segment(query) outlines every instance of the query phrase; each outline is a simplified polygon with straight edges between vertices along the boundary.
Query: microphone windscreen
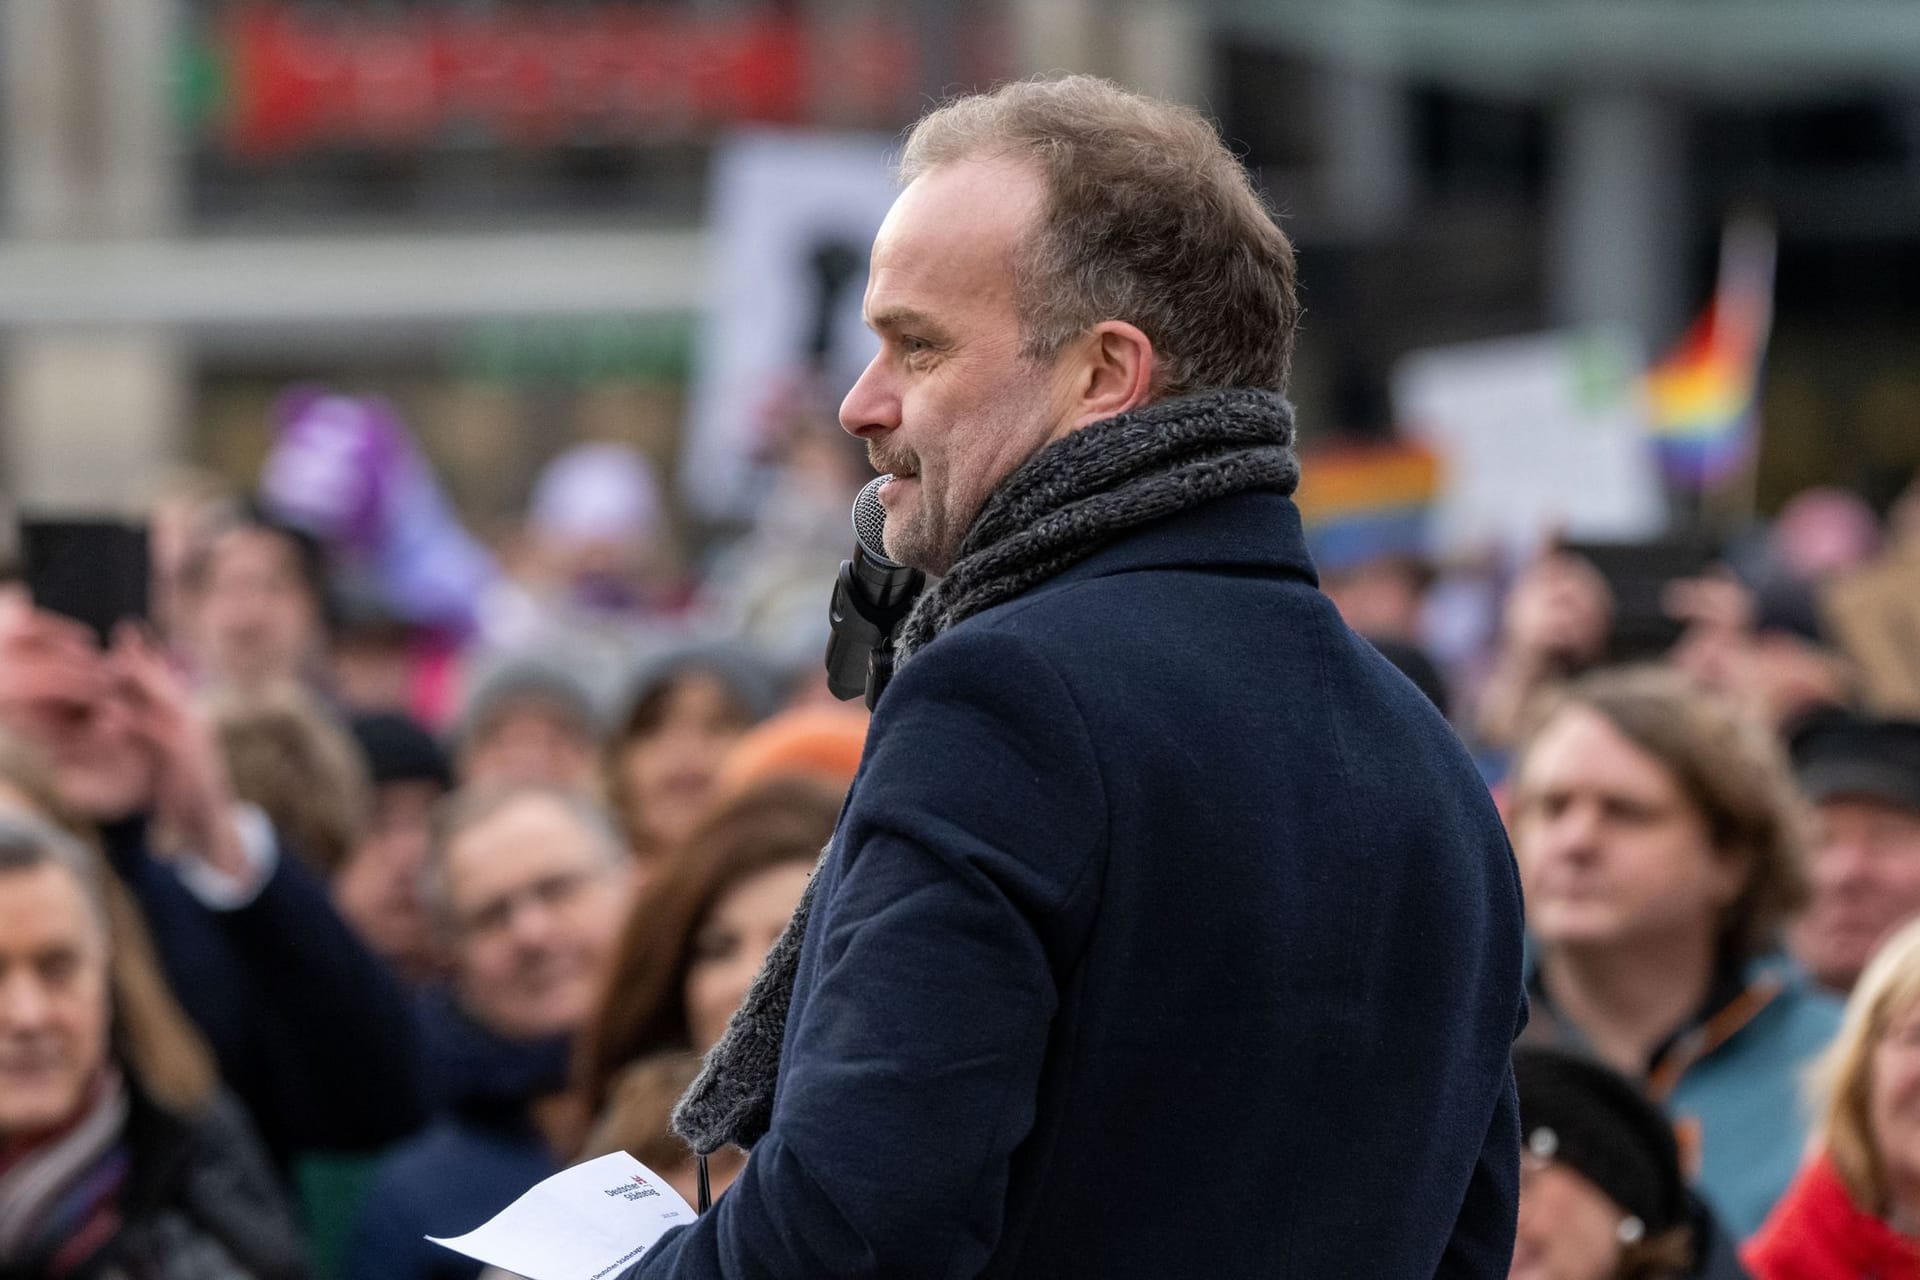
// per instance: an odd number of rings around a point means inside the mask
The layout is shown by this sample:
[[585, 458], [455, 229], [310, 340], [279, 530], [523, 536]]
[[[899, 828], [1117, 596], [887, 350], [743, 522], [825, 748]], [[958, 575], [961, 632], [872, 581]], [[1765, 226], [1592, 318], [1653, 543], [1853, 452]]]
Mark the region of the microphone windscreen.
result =
[[866, 484], [860, 491], [853, 505], [852, 518], [857, 541], [869, 557], [880, 562], [883, 567], [895, 567], [893, 561], [884, 552], [885, 509], [879, 498], [879, 490], [893, 477], [882, 474]]

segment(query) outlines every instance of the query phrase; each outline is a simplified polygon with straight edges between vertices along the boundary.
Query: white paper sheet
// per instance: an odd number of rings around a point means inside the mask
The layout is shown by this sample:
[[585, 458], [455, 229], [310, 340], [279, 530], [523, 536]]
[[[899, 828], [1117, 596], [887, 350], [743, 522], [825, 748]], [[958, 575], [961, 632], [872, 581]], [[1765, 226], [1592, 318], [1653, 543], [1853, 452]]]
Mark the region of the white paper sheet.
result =
[[432, 1242], [531, 1280], [609, 1280], [634, 1262], [671, 1227], [694, 1221], [695, 1212], [665, 1180], [625, 1152], [616, 1152], [573, 1167], [542, 1181], [482, 1226], [460, 1237], [445, 1239], [427, 1237]]

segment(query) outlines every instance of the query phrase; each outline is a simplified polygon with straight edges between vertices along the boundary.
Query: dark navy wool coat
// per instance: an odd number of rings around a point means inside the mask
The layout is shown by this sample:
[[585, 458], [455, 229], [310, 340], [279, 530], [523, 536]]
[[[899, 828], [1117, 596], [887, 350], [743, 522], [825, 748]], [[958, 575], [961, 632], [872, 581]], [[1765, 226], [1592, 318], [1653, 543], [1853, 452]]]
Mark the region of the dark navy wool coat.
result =
[[1502, 826], [1468, 756], [1428, 700], [1343, 624], [1316, 586], [1293, 503], [1275, 494], [1243, 494], [1143, 528], [1019, 598], [953, 627], [907, 663], [878, 705], [865, 758], [824, 869], [790, 1016], [771, 1131], [713, 1212], [658, 1244], [631, 1274], [640, 1277], [1009, 1277], [1171, 1280], [1505, 1277], [1513, 1238], [1519, 1137], [1507, 1052], [1523, 1017], [1521, 892]]

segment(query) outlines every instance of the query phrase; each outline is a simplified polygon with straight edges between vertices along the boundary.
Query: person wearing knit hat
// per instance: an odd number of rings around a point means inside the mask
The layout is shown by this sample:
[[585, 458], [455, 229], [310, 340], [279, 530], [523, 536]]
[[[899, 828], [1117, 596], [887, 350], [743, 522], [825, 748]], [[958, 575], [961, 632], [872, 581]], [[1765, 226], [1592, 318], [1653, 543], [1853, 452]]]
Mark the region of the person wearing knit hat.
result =
[[653, 468], [637, 449], [619, 443], [596, 442], [574, 445], [553, 458], [540, 473], [529, 504], [528, 521], [540, 535], [573, 545], [598, 542], [645, 541], [659, 531], [661, 503]]
[[721, 765], [744, 734], [776, 709], [779, 691], [772, 671], [758, 655], [732, 644], [705, 641], [657, 655], [633, 675], [620, 713], [603, 745], [601, 764], [607, 797], [641, 866], [652, 868], [684, 840], [706, 812]]
[[818, 779], [843, 795], [852, 784], [864, 747], [869, 718], [865, 711], [849, 706], [810, 706], [783, 711], [746, 733], [729, 753], [713, 785], [716, 798], [733, 797], [770, 778], [800, 776]]
[[410, 716], [395, 712], [373, 712], [354, 716], [349, 723], [350, 732], [363, 753], [372, 783], [378, 788], [424, 782], [443, 793], [453, 787], [452, 765], [439, 742], [427, 728]]
[[332, 881], [335, 905], [371, 948], [407, 979], [422, 980], [438, 975], [438, 956], [417, 889], [430, 842], [432, 817], [453, 784], [451, 763], [432, 733], [410, 718], [394, 712], [355, 716], [348, 726], [364, 757], [374, 793], [367, 823]]
[[1876, 718], [1836, 709], [1805, 720], [1790, 742], [1798, 788], [1816, 810], [1815, 837], [1808, 851], [1809, 902], [1788, 927], [1788, 945], [1795, 958], [1822, 985], [1841, 994], [1850, 990], [1876, 949], [1906, 921], [1920, 917], [1920, 720]]
[[653, 466], [639, 450], [616, 441], [575, 444], [551, 460], [536, 479], [527, 512], [525, 553], [516, 568], [536, 610], [588, 624], [638, 620], [667, 605], [676, 590], [661, 495]]
[[590, 791], [594, 783], [601, 711], [591, 686], [577, 671], [544, 656], [516, 655], [492, 660], [477, 671], [453, 736], [457, 780], [463, 785], [537, 785]]
[[1627, 1080], [1594, 1061], [1557, 1049], [1522, 1046], [1513, 1053], [1523, 1144], [1521, 1193], [1515, 1254], [1509, 1280], [1665, 1280], [1692, 1275], [1693, 1243], [1689, 1199], [1680, 1166], [1678, 1145], [1667, 1118]]

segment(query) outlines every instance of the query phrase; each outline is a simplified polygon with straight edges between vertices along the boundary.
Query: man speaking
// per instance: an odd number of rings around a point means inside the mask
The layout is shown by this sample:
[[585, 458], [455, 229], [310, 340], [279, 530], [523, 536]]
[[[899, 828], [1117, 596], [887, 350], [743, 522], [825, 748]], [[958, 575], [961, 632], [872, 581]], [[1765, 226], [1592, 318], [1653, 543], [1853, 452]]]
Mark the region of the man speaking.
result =
[[942, 107], [915, 126], [903, 154], [904, 189], [876, 238], [864, 311], [882, 346], [840, 410], [884, 473], [887, 554], [940, 577], [900, 629], [897, 674], [877, 705], [861, 774], [806, 903], [676, 1118], [697, 1149], [749, 1145], [747, 1169], [713, 1210], [652, 1248], [631, 1277], [1033, 1277], [1170, 1278], [1505, 1277], [1513, 1234], [1519, 1138], [1507, 1050], [1522, 1018], [1520, 899], [1511, 855], [1486, 791], [1443, 719], [1318, 594], [1291, 494], [1298, 476], [1285, 382], [1298, 314], [1292, 247], [1210, 126], [1192, 111], [1075, 77], [1018, 84]]

